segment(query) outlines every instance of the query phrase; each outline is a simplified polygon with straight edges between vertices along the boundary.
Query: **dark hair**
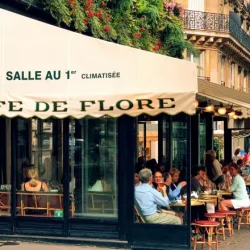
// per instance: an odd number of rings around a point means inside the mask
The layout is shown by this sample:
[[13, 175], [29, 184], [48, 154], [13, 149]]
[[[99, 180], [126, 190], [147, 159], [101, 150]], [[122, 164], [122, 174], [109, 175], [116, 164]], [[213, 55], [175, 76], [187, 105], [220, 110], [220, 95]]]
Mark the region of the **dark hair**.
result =
[[161, 166], [165, 166], [164, 167], [166, 166], [162, 163], [158, 163], [157, 166], [157, 170], [159, 170]]
[[193, 166], [191, 170], [191, 174], [193, 177], [198, 176], [196, 175], [200, 172], [198, 171], [204, 171], [205, 173], [206, 169], [205, 166], [201, 165], [196, 165], [198, 166]]
[[157, 170], [157, 171], [154, 172], [154, 176], [157, 172], [160, 173], [162, 176], [162, 172]]
[[222, 159], [221, 161], [220, 159], [220, 165], [221, 163], [222, 167], [229, 165], [231, 162], [232, 161]]
[[238, 171], [239, 171], [239, 166], [237, 164], [233, 163], [232, 163], [228, 166], [233, 168]]
[[243, 160], [242, 159], [238, 159], [237, 161], [237, 165], [239, 165], [243, 163]]
[[236, 156], [240, 153], [240, 148], [237, 148], [234, 153], [235, 157]]
[[164, 181], [164, 182], [170, 177], [168, 176], [172, 176], [168, 173], [164, 173], [163, 175]]

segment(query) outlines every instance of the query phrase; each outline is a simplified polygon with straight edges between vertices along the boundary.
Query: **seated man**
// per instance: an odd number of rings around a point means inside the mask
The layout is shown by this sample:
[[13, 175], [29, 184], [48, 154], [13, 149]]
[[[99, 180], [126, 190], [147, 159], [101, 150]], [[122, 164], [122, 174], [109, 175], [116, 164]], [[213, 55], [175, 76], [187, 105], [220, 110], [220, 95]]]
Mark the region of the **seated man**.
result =
[[162, 191], [161, 193], [151, 187], [152, 179], [152, 173], [150, 169], [144, 168], [139, 173], [139, 177], [142, 185], [135, 187], [135, 198], [140, 208], [142, 213], [145, 217], [147, 222], [151, 223], [160, 224], [181, 224], [181, 219], [174, 215], [168, 213], [164, 213], [163, 210], [157, 210], [157, 207], [166, 207], [169, 205], [169, 201], [166, 190], [166, 186], [164, 185], [161, 187]]

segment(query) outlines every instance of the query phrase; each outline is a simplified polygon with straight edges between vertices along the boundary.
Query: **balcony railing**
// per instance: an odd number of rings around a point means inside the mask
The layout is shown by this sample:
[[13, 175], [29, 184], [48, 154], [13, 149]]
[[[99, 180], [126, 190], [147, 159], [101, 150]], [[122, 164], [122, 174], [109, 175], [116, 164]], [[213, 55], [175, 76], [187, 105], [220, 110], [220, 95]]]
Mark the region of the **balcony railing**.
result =
[[250, 50], [250, 37], [236, 22], [231, 18], [230, 17], [229, 30], [230, 34], [241, 43], [249, 50]]
[[218, 14], [206, 12], [188, 10], [184, 10], [184, 28], [187, 29], [206, 30], [211, 31], [228, 32], [229, 30], [229, 16], [224, 14]]
[[220, 14], [205, 12], [195, 11], [189, 10], [185, 10], [184, 15], [184, 29], [199, 30], [209, 31], [222, 32], [229, 33], [243, 45], [249, 50], [250, 50], [250, 37], [241, 27], [237, 22], [237, 18], [234, 18], [238, 15], [235, 13], [230, 13], [230, 15]]

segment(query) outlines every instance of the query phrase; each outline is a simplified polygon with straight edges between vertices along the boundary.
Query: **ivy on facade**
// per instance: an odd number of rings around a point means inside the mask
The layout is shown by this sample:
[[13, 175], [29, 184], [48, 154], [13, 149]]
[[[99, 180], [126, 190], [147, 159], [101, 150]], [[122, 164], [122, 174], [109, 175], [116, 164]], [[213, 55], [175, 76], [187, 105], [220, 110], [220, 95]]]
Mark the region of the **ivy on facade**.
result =
[[183, 15], [184, 11], [182, 5], [172, 0], [95, 0], [29, 0], [35, 2], [42, 4], [45, 10], [49, 12], [56, 20], [58, 25], [64, 24], [78, 32], [109, 41], [153, 52], [178, 58], [182, 58], [184, 49], [196, 53], [191, 43], [184, 39], [183, 26]]

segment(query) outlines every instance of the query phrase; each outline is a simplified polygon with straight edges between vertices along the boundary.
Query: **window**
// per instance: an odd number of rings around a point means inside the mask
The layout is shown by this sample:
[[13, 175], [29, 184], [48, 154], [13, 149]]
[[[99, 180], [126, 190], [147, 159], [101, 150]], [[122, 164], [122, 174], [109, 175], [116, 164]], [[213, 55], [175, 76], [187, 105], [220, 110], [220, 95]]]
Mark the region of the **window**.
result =
[[241, 77], [242, 69], [239, 65], [238, 67], [238, 72], [237, 76], [238, 88], [239, 91], [242, 90], [241, 81]]
[[18, 139], [17, 162], [17, 216], [31, 216], [56, 217], [63, 218], [63, 185], [62, 180], [63, 174], [62, 151], [62, 120], [51, 119], [43, 120], [34, 118], [32, 119], [25, 119], [17, 118]]
[[221, 59], [221, 85], [225, 85], [225, 56], [222, 56]]
[[248, 91], [247, 86], [248, 78], [248, 74], [246, 70], [244, 70], [244, 74], [243, 72], [244, 76], [243, 81], [243, 91], [246, 92]]
[[75, 210], [74, 217], [117, 217], [117, 156], [118, 152], [117, 141], [117, 119], [108, 117], [99, 119], [91, 118], [86, 118], [78, 120], [71, 119], [70, 124], [70, 133], [69, 144], [70, 150], [69, 155], [70, 159], [70, 187], [69, 185], [70, 192], [74, 198]]
[[231, 72], [230, 70], [231, 74], [230, 78], [231, 88], [235, 88], [235, 64], [233, 61], [231, 64]]
[[0, 117], [0, 216], [10, 216], [11, 207], [10, 209], [11, 202], [11, 198], [10, 194], [11, 190], [11, 156], [10, 154], [11, 150], [10, 145], [11, 147], [10, 128], [10, 119], [6, 118]]
[[[185, 210], [187, 195], [186, 183], [187, 177], [187, 122], [186, 115], [180, 113], [180, 115], [172, 117], [171, 121], [166, 117], [158, 120], [161, 122], [151, 121], [144, 121], [140, 120], [137, 124], [145, 122], [145, 130], [146, 142], [156, 140], [162, 144], [162, 156], [157, 153], [156, 147], [151, 147], [149, 157], [139, 157], [136, 165], [134, 177], [135, 193], [135, 201], [134, 205], [135, 217], [135, 223], [167, 224], [173, 224], [182, 225], [187, 222], [185, 214]], [[171, 169], [167, 169], [166, 163], [172, 167]], [[166, 150], [171, 148], [171, 152]], [[162, 127], [162, 131], [158, 128]], [[140, 137], [139, 132], [137, 137]], [[159, 159], [157, 164], [157, 158]]]
[[197, 52], [197, 55], [193, 55], [193, 54], [188, 52], [187, 55], [187, 60], [191, 62], [196, 63], [198, 66], [198, 77], [204, 77], [205, 75], [205, 62], [204, 51], [201, 51]]

